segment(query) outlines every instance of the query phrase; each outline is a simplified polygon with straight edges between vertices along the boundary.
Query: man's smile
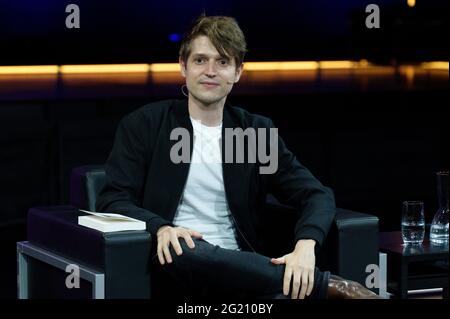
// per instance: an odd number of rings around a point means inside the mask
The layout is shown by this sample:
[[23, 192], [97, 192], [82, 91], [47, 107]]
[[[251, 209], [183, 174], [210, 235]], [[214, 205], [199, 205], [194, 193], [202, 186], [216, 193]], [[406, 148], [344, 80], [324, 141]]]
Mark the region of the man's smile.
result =
[[217, 82], [213, 81], [201, 81], [200, 84], [206, 88], [215, 88], [221, 85]]

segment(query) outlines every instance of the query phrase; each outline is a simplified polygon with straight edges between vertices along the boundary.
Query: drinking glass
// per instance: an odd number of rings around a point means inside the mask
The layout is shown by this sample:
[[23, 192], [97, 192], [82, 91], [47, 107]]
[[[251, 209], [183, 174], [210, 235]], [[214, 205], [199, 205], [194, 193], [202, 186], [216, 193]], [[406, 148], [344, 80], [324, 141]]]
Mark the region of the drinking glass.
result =
[[404, 244], [420, 244], [423, 242], [425, 231], [424, 206], [424, 203], [421, 201], [403, 201], [402, 222], [402, 236]]

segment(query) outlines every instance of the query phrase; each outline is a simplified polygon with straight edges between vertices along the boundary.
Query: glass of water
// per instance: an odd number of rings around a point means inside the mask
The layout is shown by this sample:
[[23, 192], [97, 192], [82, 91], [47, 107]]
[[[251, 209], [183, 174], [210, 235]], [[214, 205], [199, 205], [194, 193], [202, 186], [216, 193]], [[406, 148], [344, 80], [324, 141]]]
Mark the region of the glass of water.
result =
[[424, 206], [424, 203], [421, 201], [403, 201], [402, 222], [402, 236], [404, 244], [420, 244], [423, 242], [425, 231]]

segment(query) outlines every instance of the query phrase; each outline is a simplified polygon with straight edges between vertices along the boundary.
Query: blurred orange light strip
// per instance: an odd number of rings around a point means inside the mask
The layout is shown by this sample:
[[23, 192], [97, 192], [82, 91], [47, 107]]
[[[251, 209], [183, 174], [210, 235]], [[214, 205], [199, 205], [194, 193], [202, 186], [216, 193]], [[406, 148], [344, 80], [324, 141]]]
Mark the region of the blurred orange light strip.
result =
[[[244, 69], [248, 71], [258, 71], [281, 70], [313, 70], [318, 68], [318, 63], [314, 61], [301, 61], [297, 62], [293, 61], [291, 62], [248, 62], [244, 63]], [[162, 63], [158, 64], [151, 64], [150, 67], [151, 72], [176, 72], [180, 71], [180, 67], [178, 63]]]
[[7, 74], [9, 75], [14, 74], [18, 75], [25, 74], [25, 75], [30, 74], [57, 74], [58, 72], [58, 66], [56, 65], [42, 65], [38, 66], [0, 66], [0, 74]]
[[180, 67], [179, 63], [157, 63], [153, 64], [150, 64], [149, 67], [150, 72], [178, 72], [180, 71]]
[[[63, 65], [59, 66], [55, 65], [31, 66], [0, 66], [0, 74], [16, 75], [37, 74], [93, 74], [116, 73], [153, 73], [176, 72], [180, 72], [180, 67], [178, 63], [157, 63], [153, 64], [109, 64], [87, 65]], [[290, 61], [268, 62], [247, 62], [243, 64], [246, 71], [286, 71], [303, 70], [336, 69], [356, 69], [369, 68], [374, 66], [366, 60], [356, 61]], [[449, 70], [449, 62], [444, 61], [423, 62], [418, 66], [423, 69], [438, 70]]]
[[[343, 60], [343, 61], [291, 61], [265, 62], [244, 62], [244, 70], [249, 71], [280, 71], [305, 70], [328, 69], [342, 69], [360, 67], [366, 67], [370, 65], [366, 60], [361, 60], [360, 62], [348, 61]], [[180, 70], [179, 64], [175, 63], [163, 63], [159, 64], [150, 64], [150, 72], [175, 72]]]
[[322, 69], [344, 69], [353, 68], [358, 66], [358, 64], [357, 62], [349, 61], [320, 61], [319, 64], [319, 68]]
[[248, 62], [244, 63], [244, 70], [251, 71], [270, 71], [275, 70], [279, 71], [284, 70], [314, 70], [318, 68], [318, 63], [314, 61], [287, 61], [285, 62], [281, 61], [279, 62]]
[[84, 73], [82, 74], [91, 73], [147, 73], [149, 70], [149, 64], [102, 64], [100, 65], [64, 65], [60, 66], [60, 72], [63, 74], [73, 74]]
[[449, 62], [443, 61], [435, 61], [431, 62], [425, 62], [420, 64], [421, 68], [426, 69], [430, 69], [445, 70], [449, 71]]
[[414, 0], [407, 0], [407, 5], [410, 7], [414, 7], [416, 3], [416, 1]]

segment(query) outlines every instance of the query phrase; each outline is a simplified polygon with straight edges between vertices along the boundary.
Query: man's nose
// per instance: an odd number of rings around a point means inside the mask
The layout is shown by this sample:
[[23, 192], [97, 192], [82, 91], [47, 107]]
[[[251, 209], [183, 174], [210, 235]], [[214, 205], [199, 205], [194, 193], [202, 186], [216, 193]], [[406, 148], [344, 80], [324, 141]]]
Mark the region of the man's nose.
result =
[[215, 61], [209, 61], [207, 64], [206, 70], [205, 73], [208, 77], [212, 77], [216, 76], [217, 72], [216, 68]]

